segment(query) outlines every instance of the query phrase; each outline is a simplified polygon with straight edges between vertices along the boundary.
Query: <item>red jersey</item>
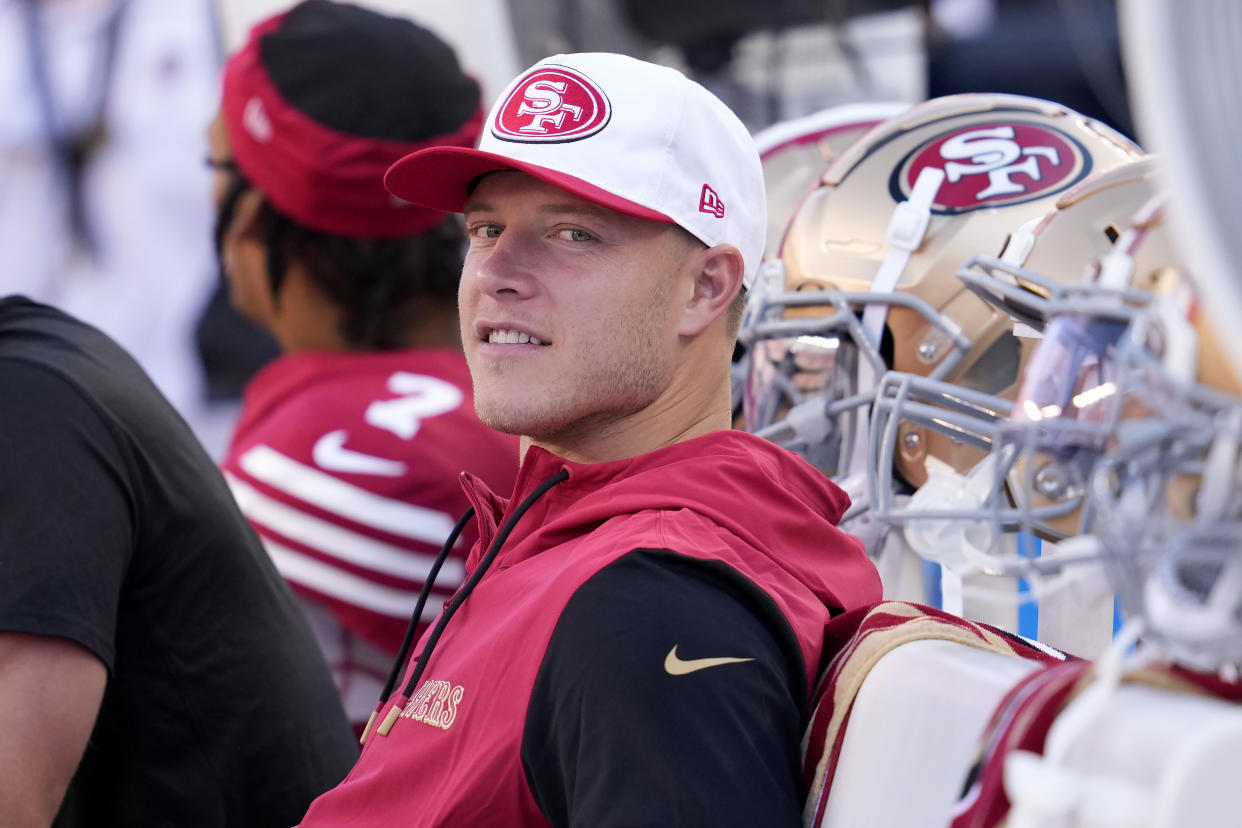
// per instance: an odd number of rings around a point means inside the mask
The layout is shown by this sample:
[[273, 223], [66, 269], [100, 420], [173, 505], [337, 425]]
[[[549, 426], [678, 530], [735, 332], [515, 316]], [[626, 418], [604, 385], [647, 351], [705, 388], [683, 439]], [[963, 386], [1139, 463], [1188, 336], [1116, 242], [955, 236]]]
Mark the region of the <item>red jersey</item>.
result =
[[[462, 354], [452, 349], [415, 349], [379, 352], [302, 352], [284, 356], [264, 368], [246, 388], [242, 413], [223, 468], [240, 507], [262, 539], [277, 568], [305, 602], [309, 619], [342, 691], [351, 720], [365, 722], [380, 691], [429, 568], [457, 518], [469, 507], [458, 478], [466, 470], [499, 487], [510, 486], [517, 472], [518, 438], [484, 427], [474, 415], [469, 374]], [[430, 618], [463, 579], [463, 561], [474, 533], [462, 539], [441, 572], [427, 614]]]

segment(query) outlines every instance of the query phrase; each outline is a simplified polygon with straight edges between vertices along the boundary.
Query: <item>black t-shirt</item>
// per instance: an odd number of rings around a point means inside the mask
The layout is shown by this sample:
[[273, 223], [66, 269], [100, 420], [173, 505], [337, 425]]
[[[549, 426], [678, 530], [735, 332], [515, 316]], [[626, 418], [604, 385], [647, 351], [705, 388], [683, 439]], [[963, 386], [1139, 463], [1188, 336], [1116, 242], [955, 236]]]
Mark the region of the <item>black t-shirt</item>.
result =
[[801, 822], [799, 747], [804, 725], [805, 666], [796, 636], [772, 598], [724, 563], [689, 558], [668, 550], [638, 549], [603, 568], [575, 592], [563, 610], [544, 655], [527, 710], [521, 751], [522, 765], [533, 796], [552, 826], [798, 826]]
[[77, 642], [98, 656], [108, 669], [108, 681], [96, 726], [55, 825], [289, 826], [299, 821], [313, 797], [339, 782], [356, 758], [356, 747], [327, 669], [283, 579], [277, 574], [213, 464], [188, 428], [129, 356], [103, 334], [51, 308], [13, 297], [0, 300], [0, 630], [61, 637]]

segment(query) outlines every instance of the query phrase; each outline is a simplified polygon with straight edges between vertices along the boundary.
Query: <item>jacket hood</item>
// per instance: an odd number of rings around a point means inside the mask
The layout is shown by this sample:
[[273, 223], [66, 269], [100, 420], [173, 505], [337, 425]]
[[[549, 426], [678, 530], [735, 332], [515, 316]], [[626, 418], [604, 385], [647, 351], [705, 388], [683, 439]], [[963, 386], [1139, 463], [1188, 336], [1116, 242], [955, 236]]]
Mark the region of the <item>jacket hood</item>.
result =
[[534, 446], [525, 455], [511, 500], [494, 495], [477, 479], [463, 474], [466, 492], [479, 514], [480, 540], [466, 563], [472, 571], [509, 511], [543, 481], [564, 469], [569, 478], [543, 495], [516, 526], [495, 564], [503, 568], [595, 529], [609, 519], [648, 510], [691, 510], [719, 525], [802, 582], [828, 606], [847, 608], [879, 598], [879, 579], [860, 542], [835, 526], [851, 502], [845, 492], [792, 452], [745, 432], [731, 430], [715, 432], [629, 459], [596, 464], [572, 463]]

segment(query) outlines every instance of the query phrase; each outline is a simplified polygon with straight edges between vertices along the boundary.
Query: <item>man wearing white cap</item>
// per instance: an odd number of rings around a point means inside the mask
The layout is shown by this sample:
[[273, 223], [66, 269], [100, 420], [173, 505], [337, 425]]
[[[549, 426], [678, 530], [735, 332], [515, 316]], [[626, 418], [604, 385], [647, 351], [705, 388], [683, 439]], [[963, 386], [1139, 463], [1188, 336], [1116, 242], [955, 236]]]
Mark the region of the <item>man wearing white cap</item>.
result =
[[730, 428], [730, 360], [740, 313], [739, 292], [754, 278], [765, 240], [764, 191], [758, 155], [743, 125], [718, 99], [674, 70], [614, 54], [548, 57], [514, 80], [489, 113], [479, 149], [435, 148], [413, 153], [390, 168], [385, 183], [397, 197], [430, 207], [464, 212], [470, 243], [459, 292], [462, 334], [481, 420], [522, 437], [523, 464], [511, 498], [499, 497], [466, 475], [480, 537], [467, 562], [468, 579], [404, 663], [403, 690], [384, 693], [351, 776], [313, 804], [302, 825], [794, 825], [800, 820], [799, 741], [829, 618], [880, 598], [879, 579], [859, 544], [834, 526], [849, 502], [844, 493], [790, 452]]

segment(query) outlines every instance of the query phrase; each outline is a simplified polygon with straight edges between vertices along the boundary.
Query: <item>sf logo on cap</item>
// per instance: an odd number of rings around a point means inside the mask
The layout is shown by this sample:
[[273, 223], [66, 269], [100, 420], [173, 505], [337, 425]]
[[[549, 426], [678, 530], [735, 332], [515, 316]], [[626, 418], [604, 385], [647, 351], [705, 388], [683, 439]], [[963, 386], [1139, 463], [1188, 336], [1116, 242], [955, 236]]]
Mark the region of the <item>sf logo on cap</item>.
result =
[[985, 124], [938, 135], [909, 154], [895, 172], [890, 188], [894, 198], [900, 201], [907, 198], [920, 171], [927, 166], [944, 169], [945, 182], [938, 192], [932, 210], [938, 213], [959, 213], [981, 208], [1029, 201], [1068, 188], [1091, 171], [1084, 150], [1073, 138], [1050, 127], [1029, 123]]
[[521, 142], [563, 142], [580, 140], [598, 132], [606, 126], [611, 116], [611, 104], [601, 88], [581, 73], [566, 67], [544, 65], [533, 70], [518, 82], [498, 110], [492, 125], [493, 136], [502, 140]]

